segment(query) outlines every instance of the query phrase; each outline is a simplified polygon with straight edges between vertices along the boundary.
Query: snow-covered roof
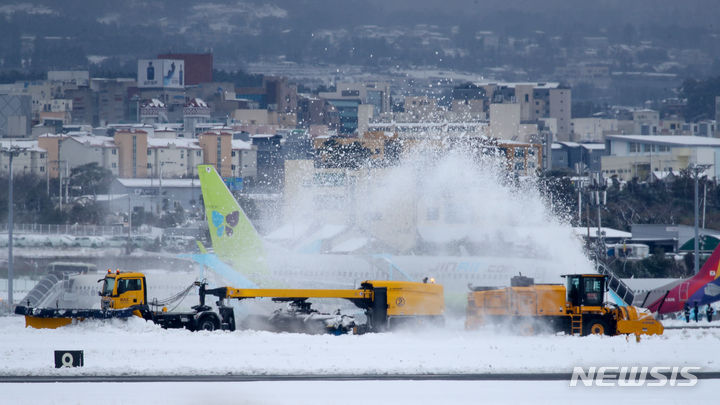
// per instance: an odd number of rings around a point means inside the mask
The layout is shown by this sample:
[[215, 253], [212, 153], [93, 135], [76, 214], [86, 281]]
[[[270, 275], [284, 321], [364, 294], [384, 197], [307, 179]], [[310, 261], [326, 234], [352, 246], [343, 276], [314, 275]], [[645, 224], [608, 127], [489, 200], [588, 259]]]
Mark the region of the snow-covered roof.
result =
[[[605, 238], [631, 238], [633, 233], [621, 231], [617, 229], [605, 227], [600, 227], [603, 233]], [[588, 234], [588, 227], [573, 227], [574, 233], [579, 236], [586, 237]], [[590, 227], [590, 238], [598, 238], [597, 231], [598, 231], [597, 227]]]
[[714, 138], [695, 136], [669, 135], [608, 135], [607, 138], [611, 140], [626, 141], [630, 141], [642, 143], [659, 144], [663, 144], [675, 146], [687, 146], [696, 147], [701, 146], [720, 147], [720, 139]]
[[526, 85], [532, 86], [537, 89], [552, 89], [560, 87], [560, 84], [557, 82], [495, 82], [488, 81], [484, 82], [475, 82], [474, 84], [478, 86], [495, 85], [501, 87], [515, 88], [520, 85]]
[[605, 144], [599, 143], [585, 143], [580, 145], [582, 146], [582, 147], [589, 150], [604, 150], [605, 148]]
[[143, 107], [150, 107], [163, 108], [166, 106], [165, 105], [161, 100], [154, 98], [153, 98], [149, 100], [144, 104], [143, 103]]
[[[160, 179], [156, 178], [152, 179], [119, 178], [116, 180], [121, 183], [123, 186], [133, 188], [151, 187], [155, 188], [160, 186]], [[197, 180], [191, 179], [162, 179], [162, 187], [173, 188], [188, 188], [192, 187], [199, 188], [201, 183]]]
[[102, 147], [115, 148], [116, 146], [113, 137], [99, 136], [90, 136], [85, 135], [81, 136], [74, 136], [70, 137], [70, 139], [87, 146], [96, 147]]
[[248, 150], [252, 149], [252, 143], [247, 141], [233, 139], [231, 142], [232, 144], [232, 149], [235, 150]]
[[207, 103], [203, 100], [199, 98], [192, 98], [186, 105], [186, 107], [208, 107]]
[[8, 149], [12, 147], [17, 147], [22, 149], [25, 151], [42, 152], [46, 152], [46, 150], [39, 147], [37, 141], [18, 141], [12, 140], [14, 141], [0, 141], [0, 149]]
[[175, 138], [147, 138], [147, 144], [149, 148], [168, 148], [172, 147], [186, 149], [191, 149], [198, 150], [202, 149], [199, 145], [197, 139]]

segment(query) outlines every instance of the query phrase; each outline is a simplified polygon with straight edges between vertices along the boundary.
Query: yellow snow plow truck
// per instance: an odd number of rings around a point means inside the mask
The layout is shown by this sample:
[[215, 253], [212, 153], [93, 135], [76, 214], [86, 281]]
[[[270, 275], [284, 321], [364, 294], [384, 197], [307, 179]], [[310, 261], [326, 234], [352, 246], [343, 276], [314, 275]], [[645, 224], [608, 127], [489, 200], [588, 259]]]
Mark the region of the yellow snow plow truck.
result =
[[643, 335], [663, 334], [664, 327], [646, 310], [633, 306], [619, 306], [602, 302], [605, 296], [606, 276], [597, 274], [572, 274], [563, 276], [566, 280], [566, 286], [559, 284], [535, 284], [532, 278], [517, 276], [512, 278], [510, 287], [504, 288], [472, 287], [468, 297], [466, 329], [475, 329], [482, 325], [493, 324], [505, 325], [510, 329], [523, 334], [532, 334], [538, 331], [564, 332], [571, 335], [603, 334], [608, 335], [628, 334]]
[[[274, 331], [341, 334], [350, 333], [381, 332], [402, 324], [424, 323], [429, 324], [442, 323], [444, 318], [444, 305], [443, 286], [431, 283], [375, 280], [362, 282], [359, 289], [261, 289], [257, 288], [239, 289], [228, 287], [208, 289], [205, 282], [196, 282], [183, 291], [164, 301], [148, 301], [146, 277], [142, 272], [108, 272], [102, 281], [100, 309], [35, 308], [27, 306], [17, 306], [14, 313], [26, 316], [26, 326], [37, 328], [55, 328], [87, 319], [105, 319], [138, 316], [167, 328], [185, 328], [191, 330], [235, 330], [235, 319], [233, 307], [225, 304], [227, 299], [269, 298], [277, 302], [288, 302], [289, 309], [276, 311], [264, 321]], [[354, 317], [348, 315], [321, 313], [313, 309], [307, 299], [345, 299], [364, 311], [365, 322], [356, 322]], [[187, 312], [168, 312], [165, 307], [184, 298], [194, 287], [198, 287], [199, 303]], [[205, 304], [207, 295], [218, 298], [215, 308]]]

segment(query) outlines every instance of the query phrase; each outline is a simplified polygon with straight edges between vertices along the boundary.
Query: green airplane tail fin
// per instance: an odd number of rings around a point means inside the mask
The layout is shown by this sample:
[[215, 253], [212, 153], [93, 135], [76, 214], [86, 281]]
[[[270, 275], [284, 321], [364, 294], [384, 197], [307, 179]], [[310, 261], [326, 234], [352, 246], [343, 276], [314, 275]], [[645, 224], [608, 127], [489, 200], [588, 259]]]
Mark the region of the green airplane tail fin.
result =
[[198, 170], [207, 221], [214, 252], [220, 259], [231, 264], [236, 271], [256, 282], [267, 277], [267, 267], [263, 243], [254, 227], [216, 170], [213, 165], [199, 165]]

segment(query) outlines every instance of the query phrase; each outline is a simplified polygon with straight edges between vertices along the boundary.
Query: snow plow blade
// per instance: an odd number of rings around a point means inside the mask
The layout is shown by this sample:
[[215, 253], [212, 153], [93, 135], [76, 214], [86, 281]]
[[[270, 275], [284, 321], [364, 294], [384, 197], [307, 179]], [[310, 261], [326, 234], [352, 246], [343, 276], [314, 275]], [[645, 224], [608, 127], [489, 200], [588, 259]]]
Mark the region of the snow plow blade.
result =
[[89, 319], [102, 319], [127, 318], [134, 315], [135, 308], [133, 307], [117, 310], [83, 309], [43, 308], [36, 308], [21, 306], [15, 307], [15, 314], [21, 315], [25, 315], [26, 326], [38, 329], [53, 329]]

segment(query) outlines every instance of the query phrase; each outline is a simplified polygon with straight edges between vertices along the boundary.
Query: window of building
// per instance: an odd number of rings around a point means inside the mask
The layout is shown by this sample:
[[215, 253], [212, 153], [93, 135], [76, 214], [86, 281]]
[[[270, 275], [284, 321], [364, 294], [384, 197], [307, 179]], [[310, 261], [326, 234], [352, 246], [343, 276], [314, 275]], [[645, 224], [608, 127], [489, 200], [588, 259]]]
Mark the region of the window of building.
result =
[[148, 169], [151, 169], [152, 168], [152, 164], [150, 163], [148, 163], [147, 166]]
[[114, 147], [112, 150], [112, 155], [116, 155], [117, 153], [117, 151]]
[[231, 170], [234, 171], [236, 170], [236, 165], [231, 165]]
[[111, 167], [114, 168], [118, 167], [117, 166], [117, 163], [112, 163]]
[[41, 171], [39, 172], [43, 172], [45, 171], [45, 167], [44, 166], [40, 166], [39, 170]]
[[629, 152], [632, 153], [636, 153], [640, 151], [640, 145], [637, 143], [631, 142], [627, 145], [629, 145]]
[[201, 156], [201, 151], [196, 151], [196, 156], [199, 156], [197, 157]]
[[231, 154], [232, 157], [235, 157], [236, 156], [236, 152], [234, 151], [232, 151]]
[[150, 156], [152, 151], [153, 150], [149, 149], [147, 151], [147, 155]]

